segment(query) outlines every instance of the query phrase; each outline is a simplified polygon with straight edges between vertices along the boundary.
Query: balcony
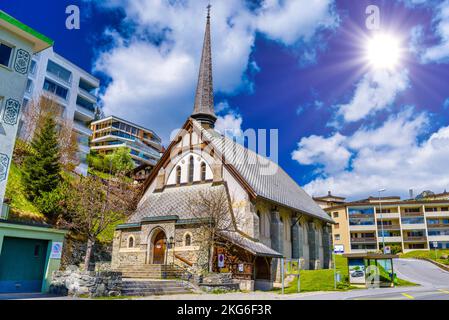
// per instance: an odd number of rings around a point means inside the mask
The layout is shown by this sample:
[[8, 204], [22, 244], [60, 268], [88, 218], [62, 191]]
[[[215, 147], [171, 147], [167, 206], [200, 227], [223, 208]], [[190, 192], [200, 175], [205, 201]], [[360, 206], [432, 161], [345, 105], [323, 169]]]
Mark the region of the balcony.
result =
[[363, 238], [351, 238], [351, 243], [358, 244], [372, 243], [376, 243], [376, 238], [374, 237], [367, 237]]
[[436, 211], [432, 212], [425, 212], [425, 216], [428, 217], [449, 217], [449, 211]]
[[79, 94], [84, 98], [90, 101], [91, 102], [95, 103], [97, 102], [97, 98], [96, 95], [91, 93], [84, 89], [79, 87]]
[[402, 240], [401, 236], [386, 236], [382, 238], [380, 235], [378, 238], [378, 242], [380, 243], [384, 241], [386, 242], [384, 243], [401, 243], [402, 241]]
[[377, 228], [375, 224], [371, 224], [373, 225], [350, 225], [349, 228], [352, 231], [373, 231], [377, 230]]
[[85, 135], [90, 136], [92, 135], [92, 131], [86, 126], [86, 124], [76, 121], [74, 121], [73, 128], [73, 129], [79, 133]]
[[378, 224], [377, 226], [378, 230], [400, 230], [400, 226], [399, 224], [385, 225], [381, 226], [383, 225]]
[[425, 230], [426, 228], [426, 224], [424, 223], [412, 224], [402, 223], [402, 229], [407, 230], [412, 230], [416, 229], [421, 230]]
[[428, 229], [441, 228], [449, 228], [449, 224], [445, 223], [440, 223], [438, 224], [428, 224]]
[[427, 237], [425, 236], [404, 236], [403, 240], [405, 241], [403, 242], [427, 242]]
[[77, 104], [76, 107], [76, 112], [79, 114], [83, 121], [89, 122], [90, 121], [94, 120], [95, 116], [95, 112], [83, 106]]
[[389, 213], [376, 213], [377, 220], [378, 219], [383, 219], [381, 220], [388, 219], [396, 219], [400, 218], [400, 214], [397, 212], [391, 212]]
[[449, 235], [432, 235], [434, 236], [429, 235], [428, 238], [428, 239], [430, 242], [437, 241], [449, 241]]
[[420, 217], [424, 216], [424, 214], [421, 210], [420, 212], [402, 212], [401, 215], [403, 217]]

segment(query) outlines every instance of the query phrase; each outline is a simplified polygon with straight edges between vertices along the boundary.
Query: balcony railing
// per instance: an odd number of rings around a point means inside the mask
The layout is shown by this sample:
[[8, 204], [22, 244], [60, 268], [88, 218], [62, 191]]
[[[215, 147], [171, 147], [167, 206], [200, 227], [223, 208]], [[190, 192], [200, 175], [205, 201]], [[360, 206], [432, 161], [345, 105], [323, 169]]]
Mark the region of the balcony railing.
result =
[[367, 237], [365, 238], [351, 238], [351, 242], [354, 243], [376, 243], [377, 239], [374, 237]]
[[449, 224], [444, 223], [441, 223], [437, 224], [428, 224], [428, 228], [449, 228]]
[[418, 216], [422, 216], [425, 214], [421, 211], [419, 212], [403, 212], [402, 211], [401, 216], [406, 217], [413, 217]]
[[379, 224], [377, 226], [380, 231], [383, 227], [384, 230], [400, 230], [400, 226], [399, 224], [389, 225], [383, 225], [383, 226]]
[[350, 213], [349, 218], [359, 218], [374, 219], [374, 214], [351, 214]]
[[427, 237], [425, 236], [404, 236], [404, 241], [413, 242], [425, 242], [427, 241]]
[[96, 95], [80, 87], [79, 88], [80, 93], [91, 100], [92, 100], [96, 102], [97, 100], [97, 99]]

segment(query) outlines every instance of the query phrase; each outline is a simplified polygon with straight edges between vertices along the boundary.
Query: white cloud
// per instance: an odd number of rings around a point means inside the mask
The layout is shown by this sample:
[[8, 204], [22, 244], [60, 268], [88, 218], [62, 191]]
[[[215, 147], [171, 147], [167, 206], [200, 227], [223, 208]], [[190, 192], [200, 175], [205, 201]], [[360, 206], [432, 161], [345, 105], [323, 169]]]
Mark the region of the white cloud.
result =
[[223, 116], [219, 116], [215, 125], [215, 129], [222, 134], [233, 137], [238, 137], [242, 135], [243, 133], [242, 128], [242, 124], [243, 120], [241, 116], [237, 114], [233, 114], [231, 113]]
[[[352, 199], [362, 198], [374, 193], [378, 188], [386, 188], [389, 194], [395, 195], [406, 196], [409, 188], [419, 191], [430, 189], [436, 191], [441, 191], [449, 187], [449, 177], [447, 173], [447, 160], [449, 156], [449, 127], [443, 127], [426, 139], [420, 142], [420, 137], [427, 131], [430, 121], [428, 113], [415, 113], [413, 108], [409, 107], [399, 114], [391, 116], [384, 124], [376, 128], [370, 128], [362, 127], [350, 136], [342, 136], [338, 133], [330, 137], [314, 137], [316, 143], [334, 146], [325, 153], [315, 152], [320, 155], [309, 154], [307, 159], [295, 158], [300, 164], [324, 166], [319, 177], [307, 184], [305, 188], [310, 194], [317, 195], [323, 194], [330, 190], [337, 194], [348, 196]], [[343, 149], [350, 153], [351, 161], [345, 165], [333, 166], [333, 172], [325, 165], [335, 158], [335, 153], [341, 154]], [[301, 144], [295, 154], [313, 151], [318, 148], [302, 150]], [[340, 137], [335, 145], [335, 136]]]
[[333, 10], [333, 0], [296, 0], [292, 1], [266, 0], [263, 4], [257, 19], [257, 24], [258, 30], [262, 32], [272, 39], [280, 41], [287, 45], [292, 45], [300, 38], [307, 40], [314, 35], [317, 29], [324, 28], [331, 28], [336, 27], [339, 21]]
[[349, 103], [338, 106], [338, 115], [343, 117], [346, 122], [351, 122], [358, 121], [369, 115], [386, 108], [393, 104], [398, 94], [404, 91], [409, 85], [408, 70], [397, 71], [379, 70], [372, 70], [367, 73], [357, 85], [353, 97]]
[[436, 25], [435, 30], [436, 35], [440, 38], [440, 43], [437, 45], [426, 49], [421, 58], [424, 63], [435, 62], [440, 63], [445, 62], [449, 62], [449, 0], [445, 0], [445, 1], [438, 5], [435, 20]]
[[[95, 69], [105, 73], [112, 78], [102, 97], [105, 113], [117, 115], [151, 128], [157, 132], [167, 141], [170, 132], [181, 125], [190, 113], [193, 107], [194, 93], [203, 39], [207, 1], [190, 0], [180, 1], [143, 0], [108, 0], [95, 3], [110, 9], [121, 7], [126, 14], [125, 28], [128, 23], [133, 25], [133, 34], [129, 37], [123, 37], [114, 32], [106, 32], [111, 38], [112, 47], [107, 51], [99, 54]], [[266, 20], [273, 24], [276, 19], [276, 30], [268, 34], [269, 38], [289, 46], [300, 39], [314, 41], [310, 37], [320, 29], [335, 26], [338, 18], [331, 8], [333, 1], [327, 0], [301, 1], [293, 0], [283, 1], [281, 6], [277, 1], [265, 1], [263, 8], [253, 11], [245, 7], [245, 1], [237, 0], [213, 1], [212, 22], [214, 77], [215, 90], [227, 94], [233, 94], [243, 89], [251, 89], [251, 84], [247, 78], [246, 72], [250, 69], [254, 72], [260, 71], [255, 61], [251, 61], [250, 56], [254, 45], [256, 32], [270, 32]], [[159, 41], [150, 41], [156, 37]], [[311, 4], [315, 10], [310, 11]], [[295, 9], [295, 13], [288, 11]]]
[[330, 174], [342, 171], [347, 167], [351, 154], [343, 144], [346, 138], [338, 133], [328, 138], [314, 135], [303, 139], [299, 142], [297, 150], [292, 153], [292, 158], [302, 164], [307, 165], [312, 165], [317, 163], [323, 166], [323, 171]]

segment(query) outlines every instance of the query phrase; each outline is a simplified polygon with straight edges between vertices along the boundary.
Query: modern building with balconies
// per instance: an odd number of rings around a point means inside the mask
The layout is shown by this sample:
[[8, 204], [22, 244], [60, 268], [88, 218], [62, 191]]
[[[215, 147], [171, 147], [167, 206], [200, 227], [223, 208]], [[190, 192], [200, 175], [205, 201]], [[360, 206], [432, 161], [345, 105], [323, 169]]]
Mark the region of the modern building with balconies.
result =
[[402, 200], [398, 197], [384, 197], [378, 198], [372, 197], [362, 200], [331, 206], [324, 210], [329, 213], [336, 223], [333, 227], [333, 244], [344, 248], [345, 253], [355, 253], [381, 250], [384, 242], [388, 246], [395, 245], [401, 247], [403, 252], [415, 250], [428, 250], [436, 247], [442, 249], [449, 248], [449, 193], [447, 197], [429, 198], [419, 198], [411, 200]]
[[153, 131], [120, 118], [112, 116], [91, 123], [92, 136], [91, 145], [91, 149], [101, 154], [111, 154], [116, 148], [125, 147], [129, 148], [136, 167], [144, 165], [154, 167], [159, 160], [163, 149], [161, 142], [161, 138]]
[[[79, 152], [78, 156], [80, 163], [76, 170], [79, 174], [87, 175], [88, 168], [87, 161], [87, 156], [89, 152], [89, 139], [92, 133], [90, 129], [90, 123], [95, 120], [97, 109], [97, 93], [100, 85], [100, 81], [92, 75], [56, 53], [50, 48], [34, 56], [31, 62], [27, 85], [23, 103], [25, 109], [32, 100], [37, 100], [42, 96], [49, 97], [60, 106], [62, 117], [72, 123], [72, 130], [76, 133], [78, 138]], [[24, 135], [21, 129], [19, 134], [22, 138]], [[22, 118], [21, 128], [25, 127]]]

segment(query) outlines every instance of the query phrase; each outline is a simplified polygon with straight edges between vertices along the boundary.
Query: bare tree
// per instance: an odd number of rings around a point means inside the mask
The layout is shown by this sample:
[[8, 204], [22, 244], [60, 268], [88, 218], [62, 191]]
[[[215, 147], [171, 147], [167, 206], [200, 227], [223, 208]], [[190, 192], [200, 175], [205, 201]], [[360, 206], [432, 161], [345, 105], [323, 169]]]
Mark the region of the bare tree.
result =
[[212, 190], [200, 192], [195, 196], [190, 198], [188, 202], [188, 209], [190, 214], [199, 221], [199, 229], [200, 238], [199, 240], [205, 249], [202, 251], [207, 254], [208, 266], [208, 271], [213, 272], [214, 253], [217, 246], [225, 247], [230, 243], [225, 241], [220, 234], [225, 231], [236, 231], [236, 223], [240, 218], [238, 214], [236, 215], [232, 208], [232, 201], [228, 194], [225, 190]]
[[81, 177], [71, 184], [67, 194], [66, 201], [67, 217], [69, 221], [63, 223], [68, 227], [86, 236], [87, 240], [87, 246], [86, 255], [84, 263], [85, 271], [89, 268], [92, 250], [99, 235], [110, 226], [118, 222], [126, 217], [134, 211], [137, 205], [137, 200], [139, 192], [138, 187], [128, 183], [119, 178], [114, 181], [109, 181], [106, 183], [100, 179], [92, 176]]
[[73, 124], [64, 115], [64, 107], [57, 103], [56, 98], [49, 94], [43, 94], [38, 98], [30, 101], [24, 109], [22, 113], [22, 119], [24, 123], [20, 135], [21, 139], [27, 142], [31, 141], [35, 133], [41, 130], [46, 119], [50, 117], [54, 119], [58, 127], [58, 138], [60, 146], [61, 159], [60, 159], [62, 166], [71, 172], [79, 163], [78, 154], [78, 134], [73, 131]]

